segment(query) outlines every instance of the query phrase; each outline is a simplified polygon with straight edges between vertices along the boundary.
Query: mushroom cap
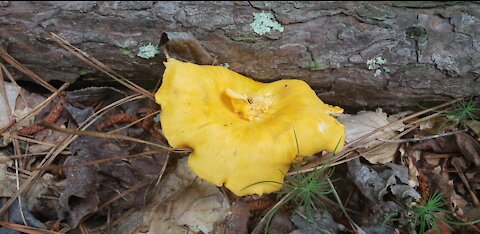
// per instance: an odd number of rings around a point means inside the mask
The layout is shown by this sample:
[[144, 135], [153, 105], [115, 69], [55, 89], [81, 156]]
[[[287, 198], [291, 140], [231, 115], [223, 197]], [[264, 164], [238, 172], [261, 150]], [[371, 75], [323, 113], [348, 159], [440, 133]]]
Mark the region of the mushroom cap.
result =
[[170, 145], [174, 147], [188, 147], [193, 149], [188, 161], [190, 168], [201, 178], [218, 186], [224, 185], [238, 196], [269, 193], [279, 190], [290, 165], [295, 158], [312, 155], [323, 150], [331, 152], [340, 150], [344, 144], [344, 126], [329, 114], [344, 112], [341, 108], [328, 105], [322, 102], [308, 84], [300, 80], [281, 80], [270, 83], [258, 82], [220, 66], [203, 66], [179, 61], [168, 57], [161, 87], [155, 95], [156, 101], [162, 108], [160, 118], [163, 131]]

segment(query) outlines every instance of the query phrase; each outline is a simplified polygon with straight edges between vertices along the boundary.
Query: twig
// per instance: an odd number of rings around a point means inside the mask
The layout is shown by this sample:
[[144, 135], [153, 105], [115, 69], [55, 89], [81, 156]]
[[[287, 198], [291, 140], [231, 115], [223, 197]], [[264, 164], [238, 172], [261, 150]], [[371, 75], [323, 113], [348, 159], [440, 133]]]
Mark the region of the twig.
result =
[[474, 204], [476, 208], [477, 207], [480, 205], [480, 202], [474, 191], [472, 189], [465, 175], [462, 170], [460, 164], [459, 166], [458, 160], [456, 163], [453, 159], [452, 161], [452, 165], [454, 166], [457, 171], [457, 173], [460, 177], [465, 186], [469, 192], [472, 198]]
[[163, 176], [165, 171], [166, 171], [166, 169], [170, 156], [170, 152], [167, 152], [167, 155], [165, 160], [164, 165], [163, 165], [159, 175], [157, 181], [155, 185], [157, 186], [160, 182]]
[[[112, 221], [108, 228], [117, 226], [120, 222], [124, 220], [137, 210], [137, 208], [135, 207], [133, 207], [126, 211], [123, 211], [121, 215], [116, 219]], [[107, 233], [112, 233], [112, 232], [107, 230]]]
[[59, 36], [54, 33], [51, 33], [53, 40], [72, 53], [81, 60], [93, 67], [103, 72], [123, 85], [137, 93], [139, 93], [152, 100], [154, 100], [154, 95], [150, 92], [146, 90], [127, 79], [115, 72], [111, 69], [102, 63], [81, 50], [75, 47]]
[[13, 125], [17, 122], [13, 119], [9, 121], [6, 125], [1, 128], [0, 129], [0, 134], [1, 134], [7, 129], [13, 126]]
[[[143, 98], [143, 96], [138, 95], [132, 95], [121, 99], [103, 108], [95, 113], [82, 123], [79, 128], [82, 130], [86, 129], [90, 126], [99, 118], [104, 114], [115, 107], [122, 104], [126, 103], [130, 101], [137, 100]], [[12, 196], [7, 200], [0, 209], [0, 215], [3, 215], [11, 205], [22, 193], [26, 191], [39, 179], [43, 172], [43, 169], [38, 171], [33, 171], [30, 176]], [[62, 139], [55, 147], [54, 146], [38, 165], [42, 167], [50, 166], [54, 161], [59, 154], [64, 151], [67, 146], [77, 138], [77, 135], [69, 135]], [[58, 91], [50, 96], [45, 102], [57, 95], [59, 91], [66, 87], [67, 84], [64, 84]]]
[[441, 134], [434, 135], [425, 137], [417, 138], [402, 139], [396, 140], [388, 140], [377, 138], [377, 140], [388, 143], [400, 143], [415, 142], [433, 139], [446, 136], [455, 135], [459, 133], [466, 132], [468, 131], [466, 130], [457, 130], [459, 131], [454, 131]]
[[[98, 207], [97, 210], [101, 210], [105, 208], [117, 200], [132, 192], [136, 191], [136, 190], [146, 186], [150, 184], [150, 181], [143, 181], [131, 187], [119, 194], [118, 194], [107, 201]], [[91, 213], [86, 216], [82, 218], [82, 222], [83, 221], [91, 217], [95, 213]]]
[[12, 128], [15, 130], [19, 128], [19, 127], [25, 120], [30, 118], [37, 114], [47, 105], [57, 96], [61, 93], [60, 92], [67, 88], [69, 84], [67, 83], [65, 83], [55, 92], [46, 99], [39, 104], [30, 111], [30, 113], [17, 120], [17, 122]]
[[[12, 112], [9, 103], [8, 96], [6, 95], [6, 91], [4, 82], [3, 77], [3, 73], [0, 69], [0, 87], [3, 99], [4, 99], [6, 106], [7, 117], [9, 121], [13, 120]], [[18, 163], [18, 159], [15, 159], [15, 170], [16, 186], [17, 192], [20, 188], [19, 169]], [[26, 225], [27, 225], [23, 211], [23, 208], [20, 196], [18, 199], [19, 210], [21, 218], [25, 226]], [[19, 145], [18, 140], [14, 140], [13, 142], [14, 146], [14, 151], [15, 155], [20, 154], [20, 149]], [[15, 132], [13, 135], [16, 136]]]
[[452, 155], [447, 153], [444, 154], [432, 153], [427, 154], [429, 155], [421, 156], [425, 159], [439, 159], [448, 158], [452, 157]]
[[22, 89], [17, 83], [11, 74], [1, 62], [0, 65], [0, 66], [3, 71], [7, 77], [10, 81], [12, 83], [16, 86], [21, 97], [23, 102], [24, 102], [25, 106], [29, 107], [28, 106], [25, 96], [25, 95]]
[[2, 48], [0, 48], [0, 57], [1, 57], [7, 62], [29, 77], [36, 82], [53, 93], [57, 91], [57, 89], [55, 88], [43, 79], [41, 78], [32, 71], [30, 70], [26, 67], [21, 64], [12, 57]]
[[97, 137], [102, 138], [114, 139], [131, 141], [158, 147], [167, 151], [183, 153], [187, 152], [191, 152], [191, 150], [189, 149], [177, 149], [166, 146], [151, 142], [124, 135], [118, 134], [112, 134], [100, 132], [91, 131], [87, 131], [85, 130], [81, 131], [73, 129], [62, 128], [50, 123], [43, 122], [39, 124], [42, 125], [53, 130], [69, 134], [83, 136]]
[[[363, 140], [366, 139], [376, 133], [385, 129], [386, 128], [396, 124], [401, 123], [434, 110], [442, 108], [453, 104], [464, 99], [462, 98], [458, 98], [448, 102], [404, 117], [398, 120], [385, 125], [374, 130], [368, 133], [348, 144], [344, 146], [344, 149], [337, 153], [336, 153], [334, 161], [330, 166], [338, 165], [354, 159], [360, 157], [360, 155], [352, 158], [341, 160], [341, 159], [355, 151], [356, 149], [361, 147], [361, 145], [357, 145]], [[302, 169], [296, 172], [291, 172], [287, 174], [306, 173], [314, 170], [325, 161], [322, 157], [318, 161], [310, 163], [302, 167]], [[430, 119], [436, 116], [445, 111], [441, 111], [437, 113], [435, 113], [417, 120], [408, 125], [415, 125], [422, 121]], [[401, 134], [406, 134], [405, 131], [393, 138], [400, 138]], [[414, 130], [411, 127], [410, 131]]]
[[279, 208], [283, 203], [293, 192], [294, 191], [292, 191], [283, 196], [283, 198], [276, 203], [267, 213], [260, 221], [257, 225], [252, 232], [252, 234], [257, 234], [261, 232], [261, 230], [265, 224], [266, 221], [271, 214], [275, 210]]
[[52, 147], [56, 145], [55, 144], [46, 142], [39, 141], [34, 139], [22, 136], [15, 135], [17, 136], [12, 136], [13, 139], [16, 139], [27, 142], [40, 145], [48, 146]]
[[[335, 162], [330, 165], [333, 166], [334, 166], [342, 164], [360, 157], [363, 156], [367, 155], [372, 152], [376, 150], [384, 144], [386, 144], [387, 143], [383, 143], [361, 154], [341, 160]], [[403, 136], [414, 130], [419, 126], [417, 125], [415, 125], [409, 128], [410, 129], [405, 130], [394, 137], [391, 139], [398, 139]]]
[[57, 232], [49, 230], [41, 229], [23, 225], [12, 223], [7, 222], [3, 221], [0, 221], [0, 226], [3, 226], [20, 232], [32, 234], [62, 234], [61, 232]]
[[363, 136], [348, 144], [348, 145], [345, 147], [354, 145], [358, 143], [372, 135], [386, 128], [396, 124], [402, 123], [406, 121], [414, 118], [421, 115], [437, 109], [443, 108], [443, 107], [451, 105], [461, 100], [463, 100], [463, 98], [458, 98], [443, 104], [430, 108], [402, 118], [396, 121], [392, 122], [374, 130], [371, 132]]
[[[20, 188], [19, 174], [18, 165], [18, 159], [15, 159], [15, 166], [16, 184], [16, 189], [19, 190]], [[19, 205], [19, 209], [23, 224], [26, 225], [27, 225], [23, 211], [23, 207], [22, 200], [19, 196], [18, 201]]]
[[130, 158], [139, 157], [145, 157], [150, 155], [164, 152], [164, 150], [150, 150], [152, 151], [141, 152], [143, 153], [129, 155], [115, 156], [110, 156], [106, 158], [95, 160], [80, 164], [75, 164], [59, 165], [44, 167], [38, 168], [34, 168], [30, 169], [33, 171], [38, 170], [53, 170], [76, 167], [74, 168], [83, 167], [104, 163], [118, 160], [122, 160]]
[[108, 111], [113, 110], [114, 107], [133, 101], [138, 100], [145, 98], [145, 97], [139, 94], [135, 94], [123, 98], [112, 103], [106, 106], [94, 113], [90, 116], [83, 122], [80, 124], [79, 128], [84, 129], [82, 130], [86, 129], [86, 126], [88, 126], [92, 124], [98, 120], [101, 116], [105, 115]]
[[337, 193], [335, 188], [329, 177], [326, 177], [327, 180], [329, 184], [333, 191], [333, 194], [339, 205], [341, 210], [349, 221], [352, 226], [353, 227], [354, 227], [358, 234], [365, 234], [365, 231], [362, 230], [361, 227], [356, 224], [350, 217], [346, 211], [344, 206], [343, 205], [341, 200]]

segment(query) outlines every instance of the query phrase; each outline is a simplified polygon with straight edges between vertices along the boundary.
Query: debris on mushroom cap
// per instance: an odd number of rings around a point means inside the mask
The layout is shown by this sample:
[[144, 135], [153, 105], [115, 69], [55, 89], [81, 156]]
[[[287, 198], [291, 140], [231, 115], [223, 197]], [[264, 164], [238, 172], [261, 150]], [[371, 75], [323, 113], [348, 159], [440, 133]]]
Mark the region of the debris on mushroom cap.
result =
[[170, 145], [174, 147], [189, 147], [193, 149], [188, 161], [190, 167], [199, 177], [219, 186], [224, 185], [238, 196], [269, 193], [279, 190], [291, 163], [295, 158], [312, 155], [323, 150], [331, 152], [340, 150], [344, 144], [344, 126], [330, 115], [344, 112], [341, 108], [324, 104], [303, 80], [282, 80], [270, 83], [260, 83], [220, 66], [203, 66], [179, 61], [168, 57], [162, 85], [155, 96], [162, 109], [160, 117], [163, 131]]

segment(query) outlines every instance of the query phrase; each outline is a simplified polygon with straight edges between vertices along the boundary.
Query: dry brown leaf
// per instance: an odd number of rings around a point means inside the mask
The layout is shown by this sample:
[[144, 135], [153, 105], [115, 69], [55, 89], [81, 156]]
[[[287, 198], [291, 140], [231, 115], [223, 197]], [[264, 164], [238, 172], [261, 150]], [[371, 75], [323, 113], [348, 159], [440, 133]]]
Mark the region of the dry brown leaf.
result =
[[231, 208], [231, 214], [228, 218], [227, 220], [228, 224], [227, 225], [226, 234], [244, 234], [248, 233], [248, 228], [247, 226], [250, 214], [248, 204], [244, 202], [240, 201], [239, 201], [235, 203], [234, 203]]
[[[45, 129], [41, 131], [34, 135], [34, 139], [41, 142], [46, 143], [44, 144], [32, 144], [32, 145], [28, 147], [28, 152], [31, 153], [38, 153], [47, 152], [58, 143], [64, 139], [68, 136], [68, 134], [60, 132], [61, 131], [56, 131], [49, 129]], [[65, 122], [66, 121], [66, 117], [61, 117], [57, 122], [57, 123], [61, 123]], [[61, 127], [63, 128], [66, 127], [62, 124]]]
[[[157, 227], [149, 227], [155, 224], [160, 217], [158, 217], [157, 208], [163, 205], [168, 200], [173, 200], [181, 194], [185, 192], [189, 187], [191, 187], [197, 177], [188, 167], [186, 158], [179, 159], [174, 170], [164, 174], [158, 185], [152, 187], [149, 193], [152, 197], [147, 206], [142, 209], [137, 211], [130, 215], [116, 226], [112, 233], [147, 233], [150, 229], [154, 229]], [[169, 227], [171, 230], [164, 233], [193, 233], [186, 228], [173, 225]]]
[[[377, 139], [390, 139], [397, 135], [396, 131], [403, 131], [404, 123], [399, 123], [385, 128], [381, 131], [378, 132], [359, 142], [358, 145], [362, 145], [364, 148], [359, 150], [363, 157], [373, 164], [380, 163], [384, 164], [393, 160], [398, 150], [398, 145], [384, 142]], [[343, 114], [338, 116], [338, 120], [345, 126], [345, 139], [347, 143], [352, 142], [371, 132], [392, 122], [397, 120], [394, 118], [388, 118], [386, 113], [382, 112], [379, 108], [376, 112], [360, 112], [356, 115]], [[368, 153], [366, 152], [376, 146], [380, 147]]]
[[151, 223], [148, 233], [178, 233], [179, 230], [183, 230], [186, 233], [191, 233], [185, 231], [181, 226], [186, 225], [192, 232], [214, 233], [216, 224], [224, 221], [229, 213], [230, 208], [227, 200], [217, 187], [209, 183], [197, 178], [189, 188], [178, 195], [173, 197], [158, 207]]
[[385, 164], [394, 160], [396, 155], [398, 151], [399, 145], [397, 144], [393, 144], [385, 143], [372, 150], [367, 152], [361, 153], [362, 156], [371, 163], [374, 164], [378, 163], [383, 164]]
[[[23, 99], [17, 96], [12, 109], [11, 106], [12, 116], [15, 121], [16, 119], [16, 124], [19, 127], [27, 126], [33, 123], [35, 116], [32, 116], [20, 122], [17, 121], [21, 119], [31, 113], [33, 107], [38, 106], [41, 102], [45, 100], [46, 98], [38, 94], [29, 92], [29, 91], [22, 89], [19, 92], [23, 93]], [[2, 132], [3, 142], [0, 142], [0, 146], [5, 146], [11, 142], [11, 136], [9, 131], [7, 131], [3, 133]], [[6, 112], [0, 112], [0, 116], [6, 114]], [[0, 104], [0, 110], [3, 110], [4, 107]], [[1, 124], [2, 121], [0, 121], [0, 126]], [[1, 130], [1, 125], [0, 127]]]
[[347, 164], [348, 170], [354, 183], [364, 196], [373, 204], [383, 201], [383, 196], [389, 192], [389, 190], [400, 199], [411, 197], [415, 199], [419, 199], [421, 195], [408, 185], [409, 179], [408, 168], [404, 166], [391, 163], [386, 164], [389, 168], [379, 172], [372, 169], [367, 165], [361, 163], [358, 157], [346, 163]]
[[470, 120], [466, 122], [467, 127], [469, 127], [477, 136], [477, 138], [480, 137], [480, 121], [474, 120]]
[[408, 185], [412, 187], [415, 187], [419, 185], [419, 182], [418, 177], [420, 174], [412, 158], [408, 158], [408, 172], [409, 178]]
[[4, 152], [0, 152], [0, 197], [10, 197], [14, 195], [16, 191], [16, 178], [14, 174], [12, 174], [8, 173], [7, 168], [8, 166], [12, 164], [12, 160], [11, 160], [6, 156]]
[[466, 133], [462, 132], [454, 135], [444, 136], [415, 143], [407, 150], [407, 155], [409, 155], [413, 152], [418, 150], [444, 154], [445, 153], [452, 153], [461, 152], [465, 159], [473, 163], [478, 167], [480, 166], [480, 144], [472, 137]]
[[339, 233], [339, 224], [335, 222], [332, 216], [327, 210], [319, 209], [314, 212], [313, 215], [314, 222], [309, 222], [306, 218], [301, 216], [296, 213], [292, 215], [291, 219], [298, 229], [294, 230], [291, 234], [298, 234], [321, 233]]
[[429, 177], [435, 186], [433, 190], [437, 190], [441, 192], [441, 193], [445, 195], [445, 199], [448, 201], [447, 204], [450, 210], [456, 215], [460, 217], [464, 216], [465, 209], [469, 206], [467, 201], [462, 197], [456, 193], [453, 185], [453, 181], [449, 177], [448, 173], [440, 173], [438, 174], [431, 174]]
[[[13, 84], [9, 82], [4, 82], [5, 90], [0, 90], [0, 129], [8, 125], [10, 121], [9, 116], [9, 114], [6, 110], [10, 109], [11, 113], [10, 114], [11, 115], [15, 109], [15, 103], [17, 98], [19, 94], [19, 89]], [[4, 95], [2, 94], [3, 92], [6, 96], [6, 101]]]
[[[116, 233], [196, 233], [200, 230], [205, 233], [212, 233], [217, 225], [225, 220], [230, 210], [229, 204], [226, 199], [217, 187], [201, 180], [189, 169], [186, 158], [178, 160], [175, 168], [172, 172], [165, 174], [163, 178], [160, 182], [150, 193], [154, 196], [147, 207], [131, 215], [112, 231]], [[188, 224], [189, 226], [182, 226]]]
[[427, 120], [422, 122], [421, 122], [419, 127], [420, 129], [421, 130], [430, 129], [434, 126], [435, 122], [432, 120]]
[[[147, 157], [135, 157], [127, 160], [130, 156], [145, 152], [148, 150], [137, 143], [112, 139], [89, 137], [79, 137], [70, 144], [71, 155], [65, 159], [63, 171], [67, 179], [66, 187], [61, 193], [59, 199], [60, 208], [59, 217], [64, 218], [70, 227], [77, 227], [80, 222], [94, 213], [98, 215], [109, 215], [113, 220], [118, 218], [133, 207], [143, 207], [147, 202], [147, 195], [148, 189], [144, 187], [136, 187], [150, 182], [154, 183], [160, 174], [166, 158], [166, 153], [151, 154]], [[116, 198], [120, 193], [124, 193], [120, 199]], [[95, 163], [95, 166], [88, 166], [87, 163]], [[105, 206], [109, 207], [105, 209], [101, 209]], [[125, 160], [117, 160], [123, 158]]]
[[455, 135], [459, 151], [462, 153], [466, 160], [467, 160], [475, 164], [475, 166], [480, 167], [480, 143], [476, 141], [473, 137], [466, 133], [460, 133]]

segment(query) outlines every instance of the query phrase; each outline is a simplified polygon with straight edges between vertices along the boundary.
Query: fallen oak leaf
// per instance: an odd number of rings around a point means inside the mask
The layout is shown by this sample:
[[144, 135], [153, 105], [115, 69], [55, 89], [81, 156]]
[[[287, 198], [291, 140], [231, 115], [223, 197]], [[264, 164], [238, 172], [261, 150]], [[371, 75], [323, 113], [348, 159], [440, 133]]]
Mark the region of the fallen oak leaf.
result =
[[477, 138], [480, 138], [480, 121], [476, 120], [470, 120], [466, 122], [467, 127], [471, 129], [477, 136]]
[[[227, 218], [230, 208], [227, 200], [218, 188], [214, 185], [200, 179], [192, 174], [188, 168], [185, 160], [179, 160], [176, 170], [183, 169], [182, 173], [187, 173], [187, 179], [191, 178], [193, 183], [190, 183], [188, 187], [183, 187], [181, 182], [172, 183], [173, 188], [166, 187], [162, 190], [169, 194], [169, 190], [173, 190], [180, 189], [166, 200], [159, 204], [159, 206], [149, 211], [148, 214], [150, 216], [149, 229], [147, 233], [176, 233], [181, 227], [185, 225], [194, 232], [213, 233], [220, 222], [223, 222]], [[164, 179], [169, 180], [168, 176]], [[173, 186], [181, 186], [176, 188]]]
[[[13, 113], [15, 109], [15, 104], [18, 94], [19, 96], [19, 91], [15, 85], [9, 82], [4, 82], [3, 79], [0, 83], [0, 89], [4, 88], [2, 89], [4, 90], [0, 90], [0, 110], [2, 110], [0, 113], [0, 129], [4, 128], [8, 126], [11, 120], [10, 118]], [[1, 69], [0, 72], [2, 72]], [[10, 113], [7, 112], [10, 111]]]
[[238, 201], [233, 204], [230, 209], [231, 213], [227, 219], [227, 225], [226, 234], [244, 234], [248, 233], [248, 222], [250, 214], [249, 208], [246, 202]]
[[480, 143], [476, 141], [473, 137], [466, 133], [460, 133], [455, 135], [455, 139], [459, 150], [465, 158], [467, 160], [475, 164], [476, 167], [480, 167]]
[[419, 199], [421, 195], [408, 185], [409, 181], [408, 171], [407, 167], [391, 163], [387, 164], [390, 168], [384, 170], [380, 172], [378, 172], [361, 163], [358, 157], [347, 162], [348, 171], [354, 183], [361, 192], [368, 200], [372, 205], [383, 201], [383, 196], [388, 193], [388, 188], [396, 196], [401, 199], [408, 197], [411, 197], [415, 199]]
[[[379, 163], [384, 164], [393, 160], [398, 151], [399, 144], [386, 144], [382, 141], [377, 139], [390, 139], [398, 134], [394, 133], [403, 129], [404, 125], [403, 123], [399, 122], [383, 129], [360, 141], [356, 144], [363, 146], [356, 150], [368, 161], [373, 164]], [[396, 119], [388, 118], [386, 113], [379, 109], [375, 112], [360, 112], [356, 115], [341, 114], [337, 118], [345, 127], [345, 139], [346, 143], [353, 142], [367, 134], [374, 131], [380, 127], [384, 126], [396, 121]]]
[[452, 153], [459, 152], [469, 161], [473, 163], [478, 167], [480, 166], [480, 144], [472, 137], [468, 134], [462, 131], [452, 135], [448, 135], [415, 143], [407, 150], [406, 155], [411, 157], [414, 152], [419, 150], [422, 151], [430, 151], [436, 153]]

